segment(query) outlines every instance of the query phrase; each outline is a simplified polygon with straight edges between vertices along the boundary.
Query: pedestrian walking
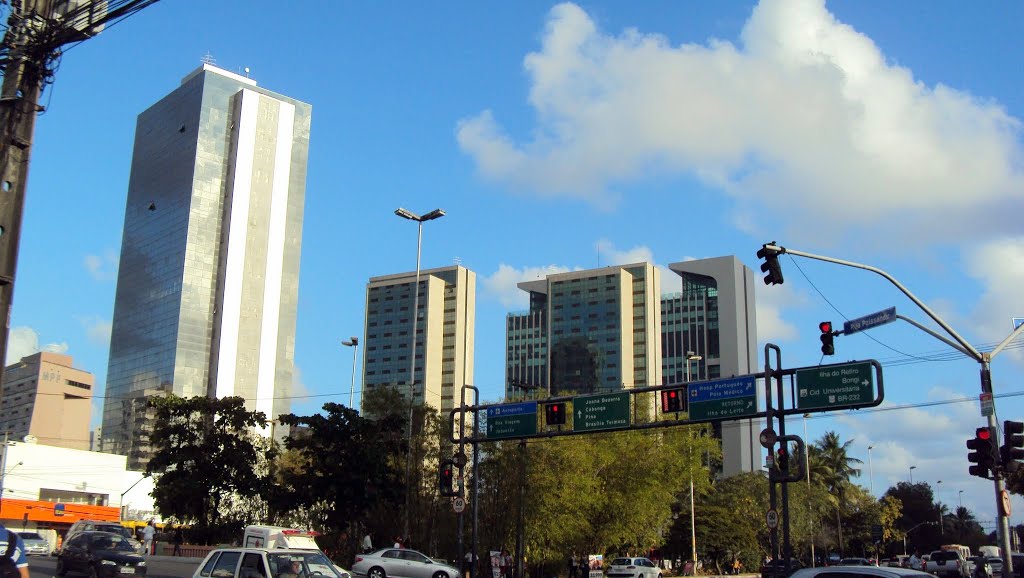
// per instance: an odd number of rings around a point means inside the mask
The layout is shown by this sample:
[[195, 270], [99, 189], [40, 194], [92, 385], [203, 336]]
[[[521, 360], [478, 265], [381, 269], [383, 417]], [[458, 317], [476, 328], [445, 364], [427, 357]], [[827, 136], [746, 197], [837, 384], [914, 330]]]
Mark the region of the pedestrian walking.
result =
[[146, 555], [153, 555], [153, 546], [156, 529], [153, 520], [150, 520], [146, 527], [143, 530], [143, 537], [144, 551]]
[[183, 541], [183, 532], [180, 526], [178, 526], [173, 528], [172, 538], [173, 546], [173, 556], [182, 556], [181, 548]]

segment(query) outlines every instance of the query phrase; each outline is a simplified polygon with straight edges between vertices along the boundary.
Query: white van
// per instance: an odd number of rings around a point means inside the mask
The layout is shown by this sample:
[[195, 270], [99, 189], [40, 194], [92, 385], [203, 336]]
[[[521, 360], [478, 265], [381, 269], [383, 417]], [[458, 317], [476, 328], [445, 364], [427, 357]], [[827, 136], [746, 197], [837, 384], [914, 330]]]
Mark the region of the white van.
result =
[[319, 533], [312, 531], [295, 529], [275, 526], [251, 525], [245, 527], [242, 546], [248, 548], [264, 548], [271, 549], [280, 548], [310, 550], [320, 550], [314, 539]]

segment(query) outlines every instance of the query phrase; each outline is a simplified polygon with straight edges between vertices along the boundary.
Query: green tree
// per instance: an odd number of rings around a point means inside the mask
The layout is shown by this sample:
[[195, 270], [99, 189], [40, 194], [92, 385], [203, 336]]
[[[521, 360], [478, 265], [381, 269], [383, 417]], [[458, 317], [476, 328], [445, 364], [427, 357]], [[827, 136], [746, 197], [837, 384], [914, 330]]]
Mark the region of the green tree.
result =
[[832, 497], [836, 523], [837, 545], [841, 556], [845, 553], [843, 534], [842, 512], [847, 500], [847, 491], [850, 486], [850, 477], [860, 476], [860, 470], [853, 465], [862, 463], [862, 461], [849, 455], [848, 451], [853, 439], [843, 443], [835, 431], [829, 431], [809, 448], [809, 457], [814, 461], [815, 466], [812, 470], [812, 476], [816, 475]]
[[241, 397], [214, 398], [202, 397], [183, 398], [169, 395], [149, 401], [156, 414], [150, 441], [153, 447], [153, 454], [145, 472], [155, 478], [153, 496], [156, 507], [163, 516], [172, 517], [193, 526], [192, 539], [215, 542], [238, 538], [245, 524], [258, 521], [267, 511], [262, 497], [267, 491], [267, 465], [272, 456], [271, 445], [254, 430], [266, 428], [269, 423], [262, 412], [247, 410]]

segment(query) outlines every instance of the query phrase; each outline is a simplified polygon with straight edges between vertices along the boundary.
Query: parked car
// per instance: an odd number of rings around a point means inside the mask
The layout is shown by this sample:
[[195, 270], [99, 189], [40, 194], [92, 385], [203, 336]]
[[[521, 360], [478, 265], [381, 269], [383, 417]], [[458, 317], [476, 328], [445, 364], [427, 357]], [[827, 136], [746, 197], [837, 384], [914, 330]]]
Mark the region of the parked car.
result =
[[661, 570], [648, 558], [640, 557], [622, 557], [613, 559], [606, 574], [610, 578], [662, 578]]
[[865, 558], [859, 557], [842, 558], [838, 565], [843, 566], [876, 566], [873, 562]]
[[84, 531], [101, 531], [119, 534], [129, 541], [135, 549], [137, 553], [142, 553], [143, 547], [142, 542], [136, 539], [131, 530], [115, 522], [108, 521], [80, 520], [73, 523], [66, 534], [65, 541]]
[[35, 532], [25, 531], [18, 531], [17, 534], [21, 537], [25, 547], [25, 551], [26, 555], [37, 555], [48, 556], [51, 552], [49, 542], [39, 534]]
[[774, 559], [769, 561], [761, 567], [760, 573], [762, 578], [787, 578], [795, 571], [804, 567], [798, 559], [791, 558], [788, 570], [785, 568], [785, 559]]
[[453, 566], [434, 560], [415, 550], [388, 548], [367, 554], [357, 555], [351, 571], [357, 576], [365, 576], [369, 578], [459, 578], [459, 571]]
[[920, 571], [905, 568], [870, 566], [831, 566], [829, 567], [810, 568], [799, 570], [793, 574], [790, 578], [815, 578], [823, 574], [829, 578], [932, 578], [929, 574]]
[[145, 559], [135, 551], [130, 542], [121, 535], [108, 532], [87, 531], [81, 532], [64, 542], [57, 559], [56, 572], [57, 576], [64, 576], [69, 572], [81, 573], [94, 578], [109, 578], [129, 575], [144, 577], [147, 569]]
[[194, 572], [192, 578], [350, 578], [349, 573], [338, 568], [320, 550], [307, 550], [276, 548], [272, 549], [260, 548], [220, 548], [210, 552]]

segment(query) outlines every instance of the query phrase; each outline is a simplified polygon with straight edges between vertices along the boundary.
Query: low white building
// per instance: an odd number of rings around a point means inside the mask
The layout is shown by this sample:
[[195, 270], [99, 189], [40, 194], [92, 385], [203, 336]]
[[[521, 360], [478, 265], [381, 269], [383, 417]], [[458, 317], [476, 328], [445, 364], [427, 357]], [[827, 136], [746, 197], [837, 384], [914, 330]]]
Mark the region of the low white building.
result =
[[153, 480], [141, 472], [126, 470], [126, 456], [71, 449], [34, 443], [10, 441], [0, 448], [0, 521], [10, 529], [52, 529], [62, 533], [75, 521], [83, 519], [106, 520], [133, 519], [149, 519], [154, 517], [153, 501], [150, 495], [153, 489]]

